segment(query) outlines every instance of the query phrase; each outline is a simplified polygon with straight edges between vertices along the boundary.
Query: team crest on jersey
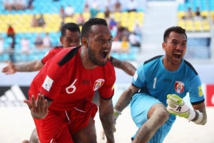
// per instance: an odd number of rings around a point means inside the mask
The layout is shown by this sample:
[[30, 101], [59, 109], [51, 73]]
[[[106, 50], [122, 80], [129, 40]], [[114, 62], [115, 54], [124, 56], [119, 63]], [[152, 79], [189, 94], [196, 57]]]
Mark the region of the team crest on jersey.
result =
[[105, 80], [103, 79], [97, 79], [95, 82], [93, 88], [95, 92], [97, 90], [104, 84]]
[[182, 93], [184, 91], [185, 87], [183, 82], [177, 81], [176, 80], [174, 87], [177, 93]]

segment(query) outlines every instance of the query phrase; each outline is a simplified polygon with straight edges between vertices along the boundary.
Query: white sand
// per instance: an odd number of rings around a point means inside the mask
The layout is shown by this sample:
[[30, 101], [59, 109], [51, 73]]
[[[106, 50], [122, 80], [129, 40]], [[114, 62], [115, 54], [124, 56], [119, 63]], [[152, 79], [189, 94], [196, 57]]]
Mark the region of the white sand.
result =
[[[29, 111], [26, 106], [22, 107], [4, 107], [0, 106], [0, 143], [21, 143], [25, 139], [29, 139], [32, 129], [33, 131], [34, 125]], [[208, 123], [204, 126], [198, 126], [193, 123], [189, 123], [188, 121], [184, 119], [178, 118], [173, 127], [171, 131], [167, 137], [164, 143], [214, 143], [214, 108], [209, 107], [211, 108], [207, 108], [208, 118]], [[130, 137], [136, 132], [136, 128], [132, 121], [130, 117], [129, 108], [126, 108], [118, 119], [117, 124], [117, 132], [115, 133], [115, 137], [116, 143], [130, 143]], [[96, 118], [96, 125], [98, 137], [98, 143], [107, 143], [100, 139], [100, 133], [101, 129], [100, 122], [97, 115]]]

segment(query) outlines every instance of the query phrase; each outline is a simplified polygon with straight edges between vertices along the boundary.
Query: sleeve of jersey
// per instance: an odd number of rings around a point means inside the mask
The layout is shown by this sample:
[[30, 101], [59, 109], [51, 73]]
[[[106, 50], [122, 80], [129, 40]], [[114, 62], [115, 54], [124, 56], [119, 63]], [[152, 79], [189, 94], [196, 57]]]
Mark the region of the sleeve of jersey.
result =
[[196, 76], [195, 76], [188, 86], [189, 90], [190, 102], [192, 103], [196, 103], [204, 100], [204, 95], [202, 89], [201, 81], [198, 75]]
[[110, 69], [109, 67], [108, 70], [106, 73], [106, 80], [103, 86], [99, 89], [99, 93], [102, 98], [107, 100], [112, 98], [114, 94], [114, 85], [116, 78], [115, 73], [115, 69], [114, 71], [113, 65]]
[[45, 97], [50, 100], [54, 100], [55, 96], [59, 94], [62, 88], [63, 84], [65, 81], [66, 77], [66, 73], [62, 71], [67, 71], [63, 69], [65, 69], [65, 66], [60, 67], [57, 63], [55, 59], [49, 63], [50, 65], [48, 66], [46, 76], [40, 90], [42, 94], [44, 94]]
[[135, 73], [133, 78], [132, 79], [132, 84], [137, 87], [139, 88], [144, 86], [146, 80], [144, 66], [142, 63], [137, 69]]
[[50, 51], [48, 51], [42, 59], [43, 60], [41, 60], [44, 65], [49, 59], [53, 57], [53, 53], [51, 49]]

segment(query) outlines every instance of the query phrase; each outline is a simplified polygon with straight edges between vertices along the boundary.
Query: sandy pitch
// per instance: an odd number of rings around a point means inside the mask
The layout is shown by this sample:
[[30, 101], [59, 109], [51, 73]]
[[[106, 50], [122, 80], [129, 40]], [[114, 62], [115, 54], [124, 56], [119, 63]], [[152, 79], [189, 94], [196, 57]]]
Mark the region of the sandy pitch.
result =
[[[22, 107], [0, 107], [0, 135], [1, 135], [0, 139], [0, 143], [21, 143], [24, 139], [29, 139], [31, 132], [34, 127], [33, 121], [31, 118], [30, 112], [26, 106]], [[214, 143], [214, 107], [207, 108], [208, 118], [208, 123], [204, 126], [195, 125], [194, 123], [190, 123], [186, 120], [182, 118], [178, 118], [173, 127], [171, 131], [163, 143]], [[130, 138], [135, 132], [136, 128], [131, 119], [130, 115], [129, 108], [126, 108], [118, 119], [116, 127], [118, 131], [115, 133], [115, 137], [116, 143], [131, 143]], [[101, 129], [101, 125], [97, 114], [95, 118], [96, 122], [97, 133], [98, 143], [106, 143], [106, 140], [101, 140], [100, 135]]]

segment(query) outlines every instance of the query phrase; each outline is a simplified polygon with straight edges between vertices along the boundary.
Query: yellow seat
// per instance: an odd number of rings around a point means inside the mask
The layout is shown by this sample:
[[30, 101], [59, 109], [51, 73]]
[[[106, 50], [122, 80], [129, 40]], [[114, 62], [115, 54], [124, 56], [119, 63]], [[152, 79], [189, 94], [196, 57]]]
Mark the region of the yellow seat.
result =
[[105, 16], [103, 12], [99, 12], [97, 15], [98, 18], [105, 18]]
[[89, 18], [90, 19], [91, 16], [89, 12], [85, 12], [84, 11], [83, 16], [86, 22]]
[[209, 13], [208, 11], [201, 11], [201, 16], [204, 17], [208, 17]]
[[178, 19], [183, 19], [184, 15], [185, 17], [185, 12], [178, 12], [177, 16], [178, 14]]

